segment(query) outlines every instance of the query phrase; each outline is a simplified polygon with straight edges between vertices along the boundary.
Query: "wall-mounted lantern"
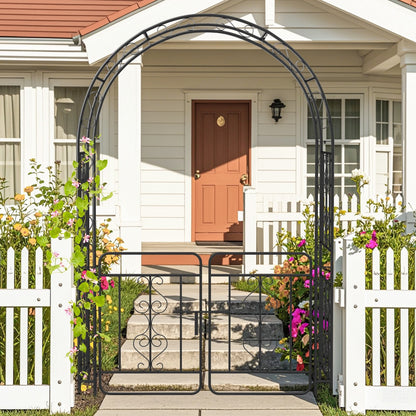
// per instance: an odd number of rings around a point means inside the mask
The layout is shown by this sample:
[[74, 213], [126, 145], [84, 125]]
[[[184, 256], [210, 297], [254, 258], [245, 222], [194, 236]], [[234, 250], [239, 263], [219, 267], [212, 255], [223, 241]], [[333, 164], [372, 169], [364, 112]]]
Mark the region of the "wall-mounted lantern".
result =
[[282, 118], [281, 113], [282, 108], [284, 108], [287, 106], [279, 99], [274, 99], [273, 103], [269, 106], [272, 110], [272, 118], [277, 122]]

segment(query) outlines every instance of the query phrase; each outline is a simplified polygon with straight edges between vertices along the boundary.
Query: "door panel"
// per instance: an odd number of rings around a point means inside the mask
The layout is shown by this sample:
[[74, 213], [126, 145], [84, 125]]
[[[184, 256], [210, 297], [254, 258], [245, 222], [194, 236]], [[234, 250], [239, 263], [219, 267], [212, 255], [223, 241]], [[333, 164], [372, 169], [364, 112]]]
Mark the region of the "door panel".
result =
[[241, 176], [249, 173], [249, 160], [250, 102], [193, 102], [193, 175], [199, 171], [200, 178], [193, 177], [193, 237], [195, 241], [242, 241], [242, 223], [239, 223], [237, 218], [239, 210], [243, 210], [243, 186], [240, 182]]

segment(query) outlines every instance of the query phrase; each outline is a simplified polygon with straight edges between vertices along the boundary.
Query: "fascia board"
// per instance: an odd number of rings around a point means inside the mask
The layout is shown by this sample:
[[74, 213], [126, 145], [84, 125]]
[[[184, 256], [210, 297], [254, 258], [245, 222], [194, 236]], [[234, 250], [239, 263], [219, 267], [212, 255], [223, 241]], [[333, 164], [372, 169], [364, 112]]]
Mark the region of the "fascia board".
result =
[[390, 0], [337, 0], [315, 0], [318, 2], [335, 8], [372, 24], [410, 41], [416, 42], [416, 11], [414, 12], [408, 8], [395, 3]]
[[226, 2], [226, 0], [163, 0], [150, 5], [131, 14], [82, 37], [82, 41], [86, 49], [89, 63], [91, 64], [103, 59], [115, 51], [121, 45], [140, 31], [165, 20], [183, 15], [201, 13], [211, 8]]

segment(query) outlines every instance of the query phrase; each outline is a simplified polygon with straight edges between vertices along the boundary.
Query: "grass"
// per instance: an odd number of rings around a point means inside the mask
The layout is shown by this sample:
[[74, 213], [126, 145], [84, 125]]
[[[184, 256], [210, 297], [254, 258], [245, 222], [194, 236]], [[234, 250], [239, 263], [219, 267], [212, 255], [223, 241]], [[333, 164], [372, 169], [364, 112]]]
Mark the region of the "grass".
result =
[[[259, 276], [255, 276], [251, 277], [245, 277], [231, 284], [238, 290], [249, 292], [253, 292], [258, 293], [259, 289]], [[263, 277], [261, 287], [262, 285], [262, 292], [267, 294], [271, 285], [273, 284], [273, 277]]]
[[[0, 410], [0, 415], [3, 416], [50, 416], [49, 410], [4, 410]], [[96, 413], [98, 409], [97, 405], [92, 406], [80, 409], [74, 408], [71, 412], [71, 416], [92, 416]], [[67, 414], [60, 413], [56, 413], [55, 416], [67, 416]]]
[[[328, 386], [322, 386], [319, 390], [317, 400], [320, 410], [324, 416], [348, 416], [348, 413], [338, 407], [338, 401], [336, 397], [332, 396], [329, 390]], [[402, 411], [367, 411], [365, 416], [416, 416], [416, 412]]]
[[[119, 331], [121, 338], [124, 338], [128, 320], [133, 312], [134, 302], [137, 297], [147, 289], [146, 285], [139, 283], [133, 279], [121, 279], [120, 300], [119, 297], [119, 282], [116, 280], [114, 288], [110, 288], [106, 295], [107, 301], [101, 311], [101, 331], [110, 337], [111, 341], [102, 343], [102, 370], [106, 371], [114, 369], [118, 362], [118, 345]], [[119, 312], [120, 314], [120, 323], [119, 320]]]

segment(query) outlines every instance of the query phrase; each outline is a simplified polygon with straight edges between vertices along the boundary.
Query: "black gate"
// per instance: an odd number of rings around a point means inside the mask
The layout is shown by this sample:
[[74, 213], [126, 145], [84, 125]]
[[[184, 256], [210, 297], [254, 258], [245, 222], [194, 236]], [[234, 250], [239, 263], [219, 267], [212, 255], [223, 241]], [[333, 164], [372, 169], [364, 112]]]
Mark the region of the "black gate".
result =
[[[86, 162], [82, 154], [81, 137], [98, 137], [98, 121], [104, 101], [111, 87], [120, 73], [134, 60], [150, 49], [167, 41], [187, 34], [208, 33], [217, 33], [245, 41], [259, 48], [282, 64], [294, 78], [304, 94], [310, 113], [314, 131], [315, 143], [315, 249], [314, 256], [312, 298], [311, 308], [315, 331], [310, 340], [313, 350], [310, 362], [314, 384], [331, 381], [332, 361], [331, 347], [332, 340], [332, 319], [332, 309], [333, 231], [333, 200], [334, 192], [333, 167], [334, 161], [333, 156], [334, 142], [331, 118], [326, 98], [319, 81], [314, 72], [307, 63], [290, 45], [268, 30], [260, 26], [236, 17], [216, 14], [199, 14], [182, 16], [165, 21], [141, 31], [118, 48], [102, 65], [94, 77], [88, 90], [79, 119], [77, 148], [78, 172], [78, 179], [82, 182], [97, 173], [96, 154]], [[96, 213], [97, 199], [94, 192], [90, 194], [79, 187], [79, 195], [89, 199], [90, 204], [83, 219], [85, 229], [92, 237], [88, 250], [92, 251], [92, 255], [87, 257], [87, 269], [96, 268]], [[78, 365], [80, 374], [87, 374], [89, 382], [94, 382], [95, 360], [95, 349], [90, 349], [90, 340], [87, 336], [87, 351], [79, 355]], [[95, 315], [87, 312], [85, 319], [95, 325]], [[322, 273], [332, 276], [329, 280], [319, 278]], [[322, 118], [321, 114], [327, 114], [326, 120]]]

